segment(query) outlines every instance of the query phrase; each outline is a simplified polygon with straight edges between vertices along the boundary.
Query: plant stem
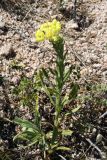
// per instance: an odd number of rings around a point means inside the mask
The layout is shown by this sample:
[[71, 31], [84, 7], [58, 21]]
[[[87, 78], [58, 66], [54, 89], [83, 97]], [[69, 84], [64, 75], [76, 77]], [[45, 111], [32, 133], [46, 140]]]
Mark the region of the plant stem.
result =
[[54, 127], [53, 132], [52, 143], [54, 144], [55, 141], [58, 136], [59, 121], [60, 115], [61, 110], [63, 107], [61, 100], [61, 96], [64, 83], [64, 72], [65, 68], [64, 63], [64, 45], [63, 40], [61, 37], [59, 41], [60, 42], [53, 44], [53, 46], [57, 54], [56, 63], [56, 98], [55, 113]]

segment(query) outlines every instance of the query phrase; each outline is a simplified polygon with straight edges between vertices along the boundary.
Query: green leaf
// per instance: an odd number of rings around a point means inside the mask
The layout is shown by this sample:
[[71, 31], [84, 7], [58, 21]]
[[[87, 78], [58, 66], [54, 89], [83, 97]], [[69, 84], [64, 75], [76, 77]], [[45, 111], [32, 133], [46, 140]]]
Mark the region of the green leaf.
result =
[[74, 99], [78, 96], [77, 95], [79, 89], [79, 85], [77, 84], [72, 84], [71, 86], [71, 90], [69, 96], [69, 100]]
[[39, 100], [39, 99], [38, 95], [35, 96], [36, 102], [35, 111], [37, 115], [39, 112], [39, 102], [38, 104]]
[[58, 147], [58, 143], [56, 142], [53, 144], [51, 144], [51, 148], [52, 150]]
[[68, 53], [68, 51], [66, 51], [63, 56], [64, 60], [65, 60]]
[[69, 96], [67, 95], [65, 95], [62, 101], [63, 106], [67, 105], [69, 102]]
[[60, 146], [55, 149], [57, 150], [70, 151], [71, 149], [72, 148], [62, 146]]
[[41, 70], [39, 73], [42, 86], [43, 91], [46, 93], [49, 98], [51, 103], [54, 105], [55, 105], [55, 104], [50, 93], [50, 91], [46, 85], [44, 84], [43, 80], [43, 76]]
[[68, 70], [67, 68], [64, 74], [64, 82], [65, 82], [70, 78], [70, 74], [71, 74], [73, 67], [72, 69], [72, 65]]
[[40, 130], [41, 126], [41, 118], [39, 110], [39, 98], [37, 94], [35, 97], [36, 101], [35, 110], [35, 123], [36, 125]]
[[57, 74], [55, 73], [57, 72], [53, 69], [49, 68], [50, 73], [53, 75]]
[[30, 140], [35, 137], [36, 134], [37, 136], [37, 133], [30, 131], [26, 131], [28, 130], [25, 131], [18, 134], [14, 137], [14, 141], [16, 139], [29, 140]]
[[44, 76], [45, 76], [48, 81], [49, 79], [48, 71], [46, 71], [43, 67], [42, 70]]
[[52, 96], [53, 95], [58, 94], [55, 87], [50, 87], [52, 88], [48, 87], [48, 90]]
[[52, 138], [51, 143], [53, 146], [55, 144], [56, 138], [57, 138], [59, 133], [58, 132], [58, 128], [55, 126], [54, 126]]
[[62, 133], [63, 136], [71, 136], [73, 132], [74, 131], [68, 130], [63, 130]]
[[72, 113], [74, 113], [78, 111], [81, 107], [82, 106], [79, 106], [75, 108], [72, 110]]
[[36, 90], [40, 91], [42, 86], [41, 83], [39, 72], [41, 71], [39, 71], [34, 75], [33, 82], [33, 88]]
[[30, 121], [19, 118], [16, 117], [14, 121], [15, 123], [21, 125], [22, 129], [23, 127], [27, 128], [31, 128], [35, 130], [39, 131], [38, 127], [34, 124], [31, 122]]
[[46, 93], [49, 98], [51, 103], [54, 105], [55, 105], [55, 104], [52, 97], [50, 93], [50, 89], [47, 88], [49, 87], [43, 86], [43, 89], [45, 93]]
[[20, 139], [28, 142], [28, 143], [27, 147], [33, 145], [37, 143], [40, 143], [42, 138], [42, 135], [38, 133], [40, 132], [35, 132], [37, 133], [29, 131], [25, 131], [23, 132], [22, 132], [16, 135], [13, 139], [15, 142], [16, 139]]

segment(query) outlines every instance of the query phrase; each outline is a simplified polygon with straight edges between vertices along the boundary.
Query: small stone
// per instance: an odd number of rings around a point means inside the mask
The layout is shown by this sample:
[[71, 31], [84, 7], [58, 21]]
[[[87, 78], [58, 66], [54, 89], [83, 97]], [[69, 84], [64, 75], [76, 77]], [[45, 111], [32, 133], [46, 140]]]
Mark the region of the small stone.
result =
[[107, 54], [103, 56], [103, 63], [107, 63]]
[[97, 64], [98, 60], [98, 56], [93, 54], [92, 54], [90, 58], [91, 62], [94, 63], [96, 62]]
[[107, 23], [107, 18], [106, 16], [104, 22]]
[[94, 136], [96, 134], [97, 130], [96, 128], [93, 128], [92, 133]]
[[5, 22], [0, 21], [0, 29], [3, 29], [5, 26]]
[[75, 20], [72, 20], [68, 21], [68, 22], [65, 27], [66, 27], [67, 31], [69, 29], [78, 29], [78, 24], [75, 22], [73, 21]]
[[94, 69], [101, 68], [102, 65], [100, 64], [93, 64], [93, 67]]
[[37, 50], [36, 48], [36, 53], [39, 54], [41, 53], [41, 49], [39, 47]]
[[74, 41], [70, 41], [69, 44], [72, 45], [74, 44]]
[[0, 29], [3, 29], [5, 26], [5, 21], [4, 23], [3, 18], [4, 17], [0, 16]]
[[103, 63], [101, 70], [102, 72], [107, 71], [107, 63]]
[[83, 68], [80, 72], [81, 76], [83, 77], [89, 73], [89, 68]]
[[101, 28], [102, 30], [102, 24], [98, 24], [97, 28], [100, 30]]
[[17, 34], [14, 36], [15, 40], [21, 40], [21, 36], [18, 34]]
[[56, 19], [58, 15], [56, 14], [51, 16], [52, 19]]
[[81, 45], [82, 44], [86, 42], [85, 36], [84, 38], [83, 36], [80, 40]]
[[90, 38], [95, 38], [97, 36], [97, 32], [95, 31], [91, 31], [90, 34]]
[[102, 140], [103, 136], [100, 134], [98, 134], [96, 138], [96, 143], [100, 143]]
[[0, 48], [0, 56], [2, 56], [6, 58], [7, 59], [15, 57], [16, 55], [13, 48], [11, 43], [7, 43], [9, 44], [6, 44]]
[[0, 118], [3, 118], [4, 116], [3, 110], [1, 110], [0, 113]]
[[15, 85], [18, 84], [18, 83], [20, 79], [20, 77], [19, 76], [15, 76], [11, 79], [11, 83], [12, 81]]
[[30, 39], [31, 43], [35, 43], [36, 39], [35, 41], [35, 37], [34, 37]]

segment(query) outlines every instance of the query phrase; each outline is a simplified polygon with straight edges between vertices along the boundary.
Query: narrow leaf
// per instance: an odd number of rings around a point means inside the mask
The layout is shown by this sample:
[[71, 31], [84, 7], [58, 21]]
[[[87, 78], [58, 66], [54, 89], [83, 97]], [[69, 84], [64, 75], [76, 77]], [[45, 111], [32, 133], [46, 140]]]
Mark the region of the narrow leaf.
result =
[[53, 76], [54, 74], [55, 76], [56, 72], [54, 69], [49, 68], [49, 70]]
[[47, 71], [43, 68], [42, 69], [43, 75], [45, 76], [47, 80], [49, 80], [49, 76]]
[[50, 90], [48, 89], [49, 88], [44, 85], [43, 88], [44, 92], [46, 93], [49, 98], [51, 103], [54, 105], [55, 105], [55, 104], [52, 97], [50, 93]]
[[62, 101], [63, 106], [67, 105], [69, 102], [69, 96], [67, 95], [65, 95]]
[[61, 147], [57, 147], [56, 150], [59, 150], [68, 151], [72, 150], [68, 147], [60, 146]]
[[38, 129], [36, 125], [31, 122], [30, 121], [19, 118], [16, 117], [14, 121], [15, 123], [21, 125], [22, 129], [23, 127], [27, 128], [31, 128], [38, 131]]
[[69, 100], [76, 98], [79, 88], [79, 85], [77, 84], [72, 84], [71, 86], [71, 90], [69, 96]]
[[73, 132], [74, 131], [68, 130], [63, 130], [62, 133], [63, 136], [71, 136]]
[[78, 111], [81, 107], [82, 106], [79, 106], [75, 108], [72, 110], [72, 113], [74, 113]]

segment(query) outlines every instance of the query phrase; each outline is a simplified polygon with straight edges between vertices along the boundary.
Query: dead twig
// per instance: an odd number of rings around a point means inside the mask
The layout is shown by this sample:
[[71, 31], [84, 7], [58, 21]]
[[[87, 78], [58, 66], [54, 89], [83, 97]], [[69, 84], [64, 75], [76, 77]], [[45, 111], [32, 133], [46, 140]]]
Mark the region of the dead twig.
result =
[[99, 153], [101, 157], [102, 160], [106, 160], [107, 158], [106, 153], [101, 151], [97, 145], [93, 143], [90, 139], [86, 139], [90, 144], [90, 145], [96, 149]]
[[107, 111], [99, 117], [99, 119], [103, 118], [107, 115]]

